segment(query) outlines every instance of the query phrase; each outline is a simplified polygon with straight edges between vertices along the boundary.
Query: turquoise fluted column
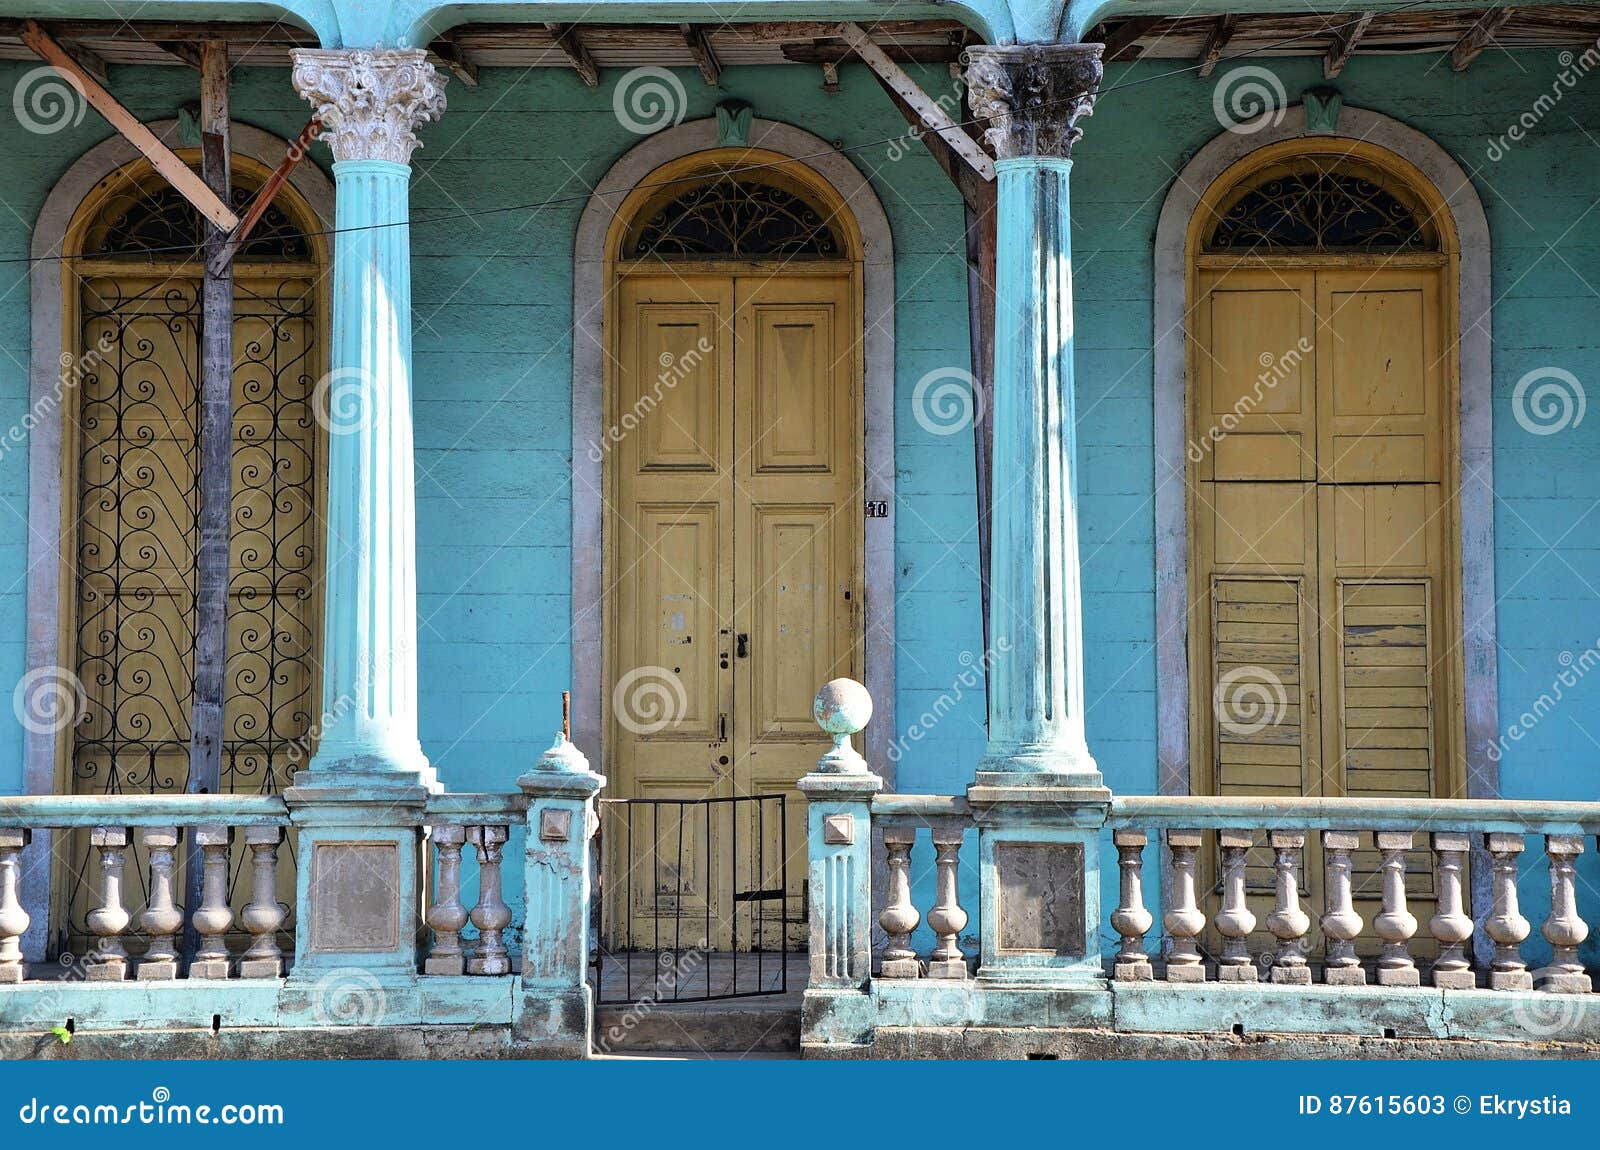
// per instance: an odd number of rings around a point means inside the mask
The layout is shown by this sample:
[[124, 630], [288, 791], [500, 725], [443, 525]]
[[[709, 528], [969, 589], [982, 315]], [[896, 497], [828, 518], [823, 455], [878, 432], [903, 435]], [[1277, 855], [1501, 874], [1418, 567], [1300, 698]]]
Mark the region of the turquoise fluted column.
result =
[[1071, 146], [1081, 133], [1074, 121], [1090, 112], [1101, 73], [1099, 44], [977, 47], [969, 51], [967, 80], [973, 112], [988, 122], [987, 137], [997, 154], [997, 249], [993, 434], [990, 635], [996, 650], [989, 662], [990, 725], [980, 779], [995, 775], [1067, 786], [1100, 787], [1102, 779], [1085, 739], [1080, 559], [1078, 538], [1069, 187]]
[[311, 771], [320, 780], [434, 784], [418, 738], [414, 457], [412, 424], [409, 214], [410, 157], [417, 144], [415, 127], [443, 113], [443, 82], [421, 51], [301, 50], [295, 52], [293, 85], [313, 105], [335, 159], [336, 205], [329, 375], [319, 384], [318, 409], [328, 428], [328, 484], [321, 732]]

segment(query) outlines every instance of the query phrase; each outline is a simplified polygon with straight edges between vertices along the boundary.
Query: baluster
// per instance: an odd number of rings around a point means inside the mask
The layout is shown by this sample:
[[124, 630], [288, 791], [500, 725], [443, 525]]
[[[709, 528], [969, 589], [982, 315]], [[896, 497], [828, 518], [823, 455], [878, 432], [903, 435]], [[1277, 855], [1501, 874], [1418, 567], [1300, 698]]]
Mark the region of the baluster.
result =
[[1327, 941], [1323, 981], [1330, 985], [1366, 985], [1367, 978], [1357, 956], [1354, 941], [1361, 931], [1363, 921], [1353, 904], [1351, 852], [1359, 846], [1359, 835], [1355, 832], [1326, 830], [1321, 834], [1325, 856], [1325, 912], [1320, 922]]
[[1531, 931], [1531, 924], [1520, 912], [1517, 890], [1518, 857], [1524, 848], [1524, 839], [1521, 833], [1490, 833], [1485, 836], [1487, 850], [1492, 860], [1493, 912], [1484, 924], [1486, 932], [1496, 945], [1490, 972], [1490, 988], [1498, 990], [1532, 990], [1533, 982], [1519, 948]]
[[1142, 887], [1142, 856], [1148, 841], [1147, 832], [1135, 829], [1116, 829], [1112, 835], [1119, 857], [1120, 885], [1120, 903], [1111, 916], [1111, 924], [1121, 937], [1121, 944], [1113, 969], [1113, 978], [1119, 981], [1147, 981], [1153, 979], [1153, 967], [1143, 948], [1143, 938], [1154, 923], [1153, 916], [1144, 903]]
[[886, 854], [887, 886], [884, 907], [879, 916], [879, 924], [888, 937], [882, 956], [880, 976], [884, 978], [915, 978], [919, 976], [920, 966], [909, 940], [921, 917], [911, 900], [909, 874], [909, 856], [915, 840], [915, 827], [889, 826], [882, 831]]
[[959, 853], [963, 844], [962, 828], [936, 825], [931, 833], [936, 852], [937, 892], [935, 904], [928, 914], [928, 924], [935, 931], [938, 942], [929, 960], [927, 973], [929, 978], [964, 979], [968, 977], [967, 961], [959, 942], [959, 934], [968, 924], [968, 913], [960, 906], [958, 890]]
[[1418, 927], [1417, 919], [1407, 910], [1405, 853], [1414, 847], [1414, 835], [1410, 832], [1378, 832], [1376, 838], [1378, 848], [1382, 855], [1383, 889], [1381, 913], [1374, 918], [1374, 928], [1384, 944], [1377, 966], [1377, 983], [1381, 986], [1420, 986], [1420, 974], [1408, 949], [1408, 943]]
[[1246, 868], [1247, 852], [1253, 843], [1255, 831], [1224, 829], [1219, 834], [1223, 888], [1222, 905], [1214, 921], [1224, 939], [1223, 950], [1219, 960], [1218, 979], [1224, 982], [1256, 982], [1259, 974], [1249, 954], [1247, 938], [1257, 925], [1256, 916], [1249, 910], [1246, 897]]
[[25, 969], [19, 940], [30, 924], [30, 917], [23, 908], [21, 901], [21, 852], [30, 843], [31, 831], [21, 828], [0, 828], [0, 985], [19, 983], [24, 979]]
[[184, 911], [176, 905], [174, 895], [174, 852], [181, 836], [177, 826], [143, 828], [139, 837], [147, 853], [150, 886], [146, 909], [139, 916], [140, 927], [149, 938], [148, 949], [136, 968], [136, 979], [150, 981], [169, 980], [177, 978], [178, 960], [176, 933], [183, 927]]
[[1574, 835], [1550, 835], [1545, 838], [1551, 884], [1551, 911], [1542, 928], [1542, 934], [1552, 947], [1551, 963], [1537, 972], [1539, 989], [1559, 993], [1589, 993], [1592, 988], [1591, 980], [1577, 957], [1577, 947], [1588, 937], [1589, 929], [1578, 913], [1575, 890], [1575, 860], [1584, 850], [1584, 838]]
[[438, 885], [433, 903], [426, 916], [426, 922], [433, 932], [433, 942], [424, 965], [424, 972], [429, 975], [462, 975], [465, 971], [465, 959], [459, 933], [468, 921], [468, 912], [460, 899], [462, 846], [466, 841], [466, 828], [461, 825], [442, 825], [434, 828], [432, 834], [438, 860]]
[[1469, 835], [1458, 832], [1439, 832], [1432, 835], [1432, 848], [1435, 854], [1438, 896], [1437, 910], [1429, 923], [1430, 934], [1440, 943], [1440, 952], [1432, 967], [1432, 982], [1435, 987], [1454, 989], [1471, 989], [1477, 984], [1463, 945], [1472, 935], [1473, 921], [1463, 908], [1464, 858], [1470, 847]]
[[1273, 954], [1270, 981], [1276, 984], [1310, 985], [1311, 975], [1304, 951], [1304, 937], [1310, 925], [1309, 916], [1300, 908], [1297, 871], [1305, 841], [1305, 832], [1272, 831], [1268, 838], [1275, 853], [1276, 895], [1274, 910], [1268, 915], [1266, 924], [1278, 942], [1278, 950]]
[[1197, 852], [1203, 838], [1198, 830], [1168, 830], [1166, 839], [1171, 852], [1172, 894], [1171, 909], [1164, 915], [1163, 922], [1172, 940], [1167, 960], [1166, 981], [1182, 983], [1203, 982], [1205, 978], [1204, 964], [1195, 940], [1205, 926], [1205, 916], [1198, 906], [1196, 886]]
[[240, 978], [278, 978], [283, 976], [282, 950], [275, 935], [287, 917], [287, 907], [277, 900], [277, 850], [282, 837], [282, 829], [275, 826], [247, 826], [244, 832], [245, 842], [252, 855], [252, 898], [240, 913], [240, 924], [255, 938], [239, 959], [238, 972]]
[[188, 976], [192, 979], [225, 979], [229, 977], [231, 964], [225, 937], [234, 920], [228, 893], [228, 877], [233, 829], [216, 823], [194, 827], [191, 838], [192, 847], [201, 850], [203, 871], [201, 905], [192, 918], [194, 928], [200, 939], [195, 958], [189, 963]]
[[121, 936], [132, 919], [122, 902], [127, 828], [95, 827], [91, 833], [91, 844], [99, 854], [101, 873], [101, 904], [86, 916], [87, 928], [98, 937], [94, 954], [87, 958], [86, 978], [91, 981], [121, 981], [126, 977], [127, 955]]
[[476, 849], [479, 863], [479, 898], [469, 917], [479, 932], [478, 944], [466, 965], [467, 973], [473, 975], [502, 975], [510, 972], [509, 956], [503, 940], [503, 932], [511, 920], [511, 912], [502, 897], [502, 848], [509, 835], [509, 828], [504, 825], [485, 825], [471, 828], [469, 836]]

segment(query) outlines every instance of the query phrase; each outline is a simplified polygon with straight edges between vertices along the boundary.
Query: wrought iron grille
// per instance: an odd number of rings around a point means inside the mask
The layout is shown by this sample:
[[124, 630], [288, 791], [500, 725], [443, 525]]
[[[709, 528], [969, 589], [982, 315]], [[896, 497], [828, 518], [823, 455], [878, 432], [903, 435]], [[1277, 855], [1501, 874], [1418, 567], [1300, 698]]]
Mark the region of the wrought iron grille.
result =
[[626, 258], [688, 257], [761, 258], [766, 257], [841, 258], [844, 248], [825, 216], [798, 194], [770, 183], [724, 174], [677, 194], [646, 215], [623, 249]]
[[[163, 793], [187, 790], [193, 692], [199, 502], [201, 283], [196, 266], [170, 251], [153, 258], [142, 254], [199, 239], [201, 228], [193, 210], [153, 191], [147, 199], [111, 204], [85, 236], [98, 261], [78, 279], [78, 357], [66, 367], [77, 467], [74, 588], [76, 667], [85, 705], [70, 737], [71, 788], [77, 793]], [[223, 792], [276, 793], [308, 751], [314, 716], [314, 591], [321, 547], [316, 518], [319, 433], [312, 404], [321, 361], [315, 269], [305, 238], [281, 211], [258, 254], [304, 264], [304, 273], [277, 263], [268, 275], [240, 269], [235, 282], [231, 530], [225, 711], [220, 787]], [[85, 836], [76, 836], [68, 905], [68, 936], [79, 936], [97, 876]], [[292, 842], [282, 876], [292, 882]], [[141, 857], [128, 871], [145, 881]], [[243, 859], [236, 849], [235, 886]]]
[[1212, 252], [1377, 252], [1438, 250], [1437, 230], [1373, 170], [1323, 161], [1312, 161], [1291, 171], [1273, 171], [1222, 208], [1205, 246]]
[[595, 841], [600, 860], [595, 892], [600, 944], [595, 948], [594, 983], [597, 1002], [610, 1004], [703, 1001], [786, 993], [791, 924], [786, 915], [787, 849], [785, 795], [772, 794], [700, 799], [610, 799], [599, 802], [600, 826]]

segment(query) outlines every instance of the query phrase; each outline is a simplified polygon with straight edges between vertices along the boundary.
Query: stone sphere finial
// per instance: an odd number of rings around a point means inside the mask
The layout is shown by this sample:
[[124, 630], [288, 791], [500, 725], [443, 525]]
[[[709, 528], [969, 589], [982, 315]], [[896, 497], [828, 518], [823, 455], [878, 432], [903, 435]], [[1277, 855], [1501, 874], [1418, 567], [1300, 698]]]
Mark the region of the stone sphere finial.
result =
[[863, 729], [871, 719], [873, 708], [871, 696], [863, 685], [849, 678], [838, 678], [825, 683], [815, 697], [814, 716], [820, 727], [832, 737], [833, 745], [819, 760], [818, 771], [825, 773], [864, 773], [868, 770], [866, 762], [851, 744], [851, 736]]

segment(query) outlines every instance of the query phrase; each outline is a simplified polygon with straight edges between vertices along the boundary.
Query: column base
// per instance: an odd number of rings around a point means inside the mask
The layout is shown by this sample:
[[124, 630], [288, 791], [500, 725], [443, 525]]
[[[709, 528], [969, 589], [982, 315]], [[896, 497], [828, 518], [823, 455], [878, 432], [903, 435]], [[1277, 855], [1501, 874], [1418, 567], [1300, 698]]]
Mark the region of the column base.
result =
[[513, 1030], [517, 1046], [539, 1057], [562, 1059], [586, 1059], [592, 1056], [594, 1013], [592, 995], [587, 985], [578, 987], [552, 988], [524, 986], [518, 993]]
[[335, 789], [375, 793], [420, 789], [431, 794], [441, 793], [443, 789], [436, 772], [419, 748], [414, 752], [373, 751], [356, 749], [323, 748], [294, 778], [292, 786]]
[[1103, 776], [1086, 746], [1067, 744], [991, 744], [978, 764], [975, 781], [978, 786], [1035, 786], [1087, 791], [1103, 791], [1109, 799]]

